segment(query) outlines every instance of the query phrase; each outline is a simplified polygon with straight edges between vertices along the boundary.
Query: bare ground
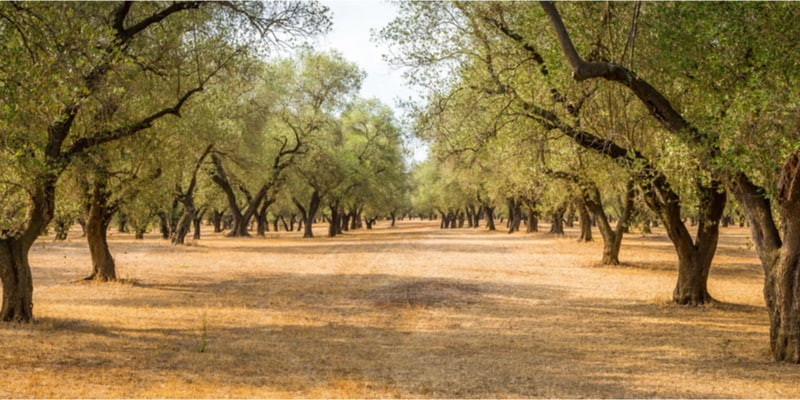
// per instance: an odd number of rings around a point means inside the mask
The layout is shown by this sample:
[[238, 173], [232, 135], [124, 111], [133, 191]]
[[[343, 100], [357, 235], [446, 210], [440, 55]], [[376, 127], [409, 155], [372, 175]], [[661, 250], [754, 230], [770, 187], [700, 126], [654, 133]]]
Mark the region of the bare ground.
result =
[[111, 244], [123, 282], [110, 284], [77, 283], [90, 269], [86, 243], [74, 233], [65, 244], [42, 238], [33, 251], [36, 323], [30, 326], [0, 325], [0, 397], [631, 397], [800, 397], [800, 367], [769, 362], [767, 316], [761, 295], [762, 275], [745, 229], [724, 228], [710, 283], [710, 293], [723, 303], [697, 309], [667, 304], [676, 276], [675, 254], [664, 234], [626, 236], [621, 255], [623, 267], [598, 267], [602, 243], [577, 244], [574, 231], [560, 239], [544, 233], [511, 235], [474, 230], [439, 231], [435, 222], [404, 222], [397, 228], [350, 233], [338, 238], [300, 239], [297, 233], [271, 234], [271, 238], [234, 239], [208, 234], [194, 246], [174, 247], [152, 235], [140, 242], [125, 234], [112, 234]]

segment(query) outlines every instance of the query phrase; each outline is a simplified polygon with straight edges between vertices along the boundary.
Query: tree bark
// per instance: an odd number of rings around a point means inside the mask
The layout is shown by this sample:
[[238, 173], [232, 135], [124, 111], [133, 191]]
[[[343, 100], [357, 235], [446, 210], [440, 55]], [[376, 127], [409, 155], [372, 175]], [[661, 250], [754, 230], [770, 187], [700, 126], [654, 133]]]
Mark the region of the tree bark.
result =
[[195, 218], [195, 208], [192, 199], [184, 201], [184, 209], [180, 219], [179, 219], [172, 237], [172, 243], [177, 245], [180, 244], [185, 244], [185, 239], [192, 225]]
[[265, 198], [260, 207], [256, 215], [257, 229], [257, 235], [264, 238], [269, 230], [269, 224], [267, 218], [268, 209], [271, 204], [276, 200], [270, 199]]
[[576, 200], [575, 206], [578, 212], [581, 230], [580, 236], [578, 240], [580, 242], [589, 242], [593, 240], [592, 233], [592, 222], [590, 214], [587, 209], [587, 206], [582, 198]]
[[3, 292], [3, 302], [0, 311], [0, 320], [7, 322], [27, 323], [33, 321], [33, 282], [28, 257], [29, 250], [34, 241], [23, 237], [14, 237], [10, 238], [0, 239], [0, 278], [2, 278]]
[[587, 207], [594, 216], [603, 240], [603, 253], [601, 261], [602, 265], [619, 265], [619, 255], [622, 239], [627, 225], [631, 217], [633, 208], [633, 201], [635, 193], [633, 180], [629, 180], [626, 186], [625, 198], [622, 211], [620, 218], [617, 222], [616, 228], [612, 229], [610, 223], [609, 219], [602, 206], [601, 198], [599, 190], [593, 183], [584, 184], [582, 190], [585, 202]]
[[494, 207], [491, 207], [487, 205], [484, 205], [484, 207], [486, 218], [486, 224], [487, 230], [491, 231], [495, 231], [496, 229], [494, 217]]
[[109, 192], [106, 183], [105, 171], [101, 171], [95, 176], [89, 201], [87, 228], [87, 239], [92, 262], [92, 273], [84, 279], [99, 281], [117, 281], [115, 262], [110, 252], [107, 240], [107, 231], [117, 207], [109, 203]]
[[564, 214], [566, 211], [566, 204], [561, 203], [552, 213], [552, 222], [551, 227], [549, 233], [559, 235], [564, 235]]
[[338, 201], [333, 201], [329, 207], [331, 214], [331, 218], [329, 224], [328, 237], [334, 237], [338, 234], [341, 227], [341, 219], [338, 207]]
[[508, 227], [509, 228], [508, 233], [518, 232], [522, 219], [521, 205], [522, 201], [515, 198], [509, 198], [507, 201], [508, 210], [509, 214]]
[[222, 223], [224, 212], [222, 212], [216, 209], [213, 209], [212, 212], [211, 216], [211, 220], [213, 227], [215, 233], [219, 233], [222, 232]]
[[196, 212], [193, 221], [194, 230], [193, 235], [193, 240], [197, 241], [201, 239], [201, 230], [202, 220], [205, 213], [205, 209], [201, 209], [201, 210]]
[[539, 232], [538, 225], [538, 213], [533, 206], [528, 206], [528, 214], [526, 232], [528, 233]]
[[308, 208], [304, 206], [295, 198], [292, 199], [295, 205], [301, 213], [304, 227], [304, 233], [303, 238], [313, 238], [313, 222], [321, 202], [321, 197], [318, 191], [314, 190], [310, 198]]
[[170, 235], [170, 229], [167, 216], [163, 210], [157, 213], [159, 221], [160, 232], [162, 236], [162, 239], [169, 239]]

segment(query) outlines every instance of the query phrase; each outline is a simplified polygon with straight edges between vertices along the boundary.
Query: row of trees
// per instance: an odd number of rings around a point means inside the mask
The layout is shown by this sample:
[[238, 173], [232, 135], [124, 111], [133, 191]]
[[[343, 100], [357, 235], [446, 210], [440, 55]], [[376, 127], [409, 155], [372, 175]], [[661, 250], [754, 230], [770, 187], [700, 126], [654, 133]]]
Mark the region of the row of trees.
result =
[[[33, 317], [33, 284], [27, 255], [33, 243], [50, 225], [62, 239], [75, 220], [84, 225], [93, 264], [90, 279], [105, 281], [118, 278], [106, 236], [113, 219], [140, 235], [156, 226], [176, 244], [184, 243], [189, 232], [206, 217], [220, 230], [225, 220], [229, 236], [249, 236], [252, 222], [260, 235], [268, 229], [267, 218], [300, 218], [307, 238], [313, 236], [312, 221], [326, 208], [332, 236], [365, 218], [368, 224], [401, 208], [407, 190], [401, 135], [390, 109], [376, 101], [356, 97], [364, 73], [336, 53], [319, 53], [295, 44], [297, 40], [329, 30], [327, 8], [311, 2], [230, 3], [226, 2], [127, 3], [5, 3], [0, 6], [0, 94], [2, 101], [0, 124], [0, 193], [0, 275], [3, 285], [2, 321], [30, 322]], [[271, 53], [278, 48], [299, 49], [293, 57], [277, 58]]]
[[[678, 277], [672, 299], [675, 303], [697, 305], [713, 301], [706, 287], [725, 208], [746, 214], [765, 274], [765, 297], [770, 316], [772, 353], [777, 360], [800, 363], [800, 264], [797, 234], [800, 230], [798, 167], [800, 160], [798, 68], [798, 6], [777, 3], [691, 4], [594, 3], [590, 4], [514, 3], [469, 3], [403, 3], [401, 16], [381, 32], [381, 38], [396, 49], [393, 61], [409, 68], [411, 81], [427, 90], [427, 103], [415, 109], [417, 131], [430, 141], [440, 161], [417, 174], [434, 175], [428, 180], [441, 189], [417, 195], [434, 197], [444, 215], [451, 213], [443, 207], [468, 210], [480, 204], [489, 216], [492, 203], [507, 202], [509, 209], [547, 210], [557, 215], [564, 210], [563, 188], [570, 186], [579, 209], [594, 214], [606, 245], [603, 261], [615, 264], [622, 228], [633, 213], [632, 199], [639, 198], [650, 214], [662, 223], [678, 255]], [[468, 173], [440, 174], [454, 163], [468, 163]], [[694, 234], [685, 220], [688, 215], [697, 222]], [[607, 213], [622, 221], [612, 230]], [[455, 191], [442, 184], [457, 181]]]

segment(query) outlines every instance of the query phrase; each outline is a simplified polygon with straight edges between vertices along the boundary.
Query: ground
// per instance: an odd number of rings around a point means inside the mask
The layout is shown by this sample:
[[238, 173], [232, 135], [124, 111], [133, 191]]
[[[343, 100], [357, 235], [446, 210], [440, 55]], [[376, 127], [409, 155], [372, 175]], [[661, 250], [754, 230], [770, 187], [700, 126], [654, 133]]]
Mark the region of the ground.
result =
[[511, 235], [479, 229], [439, 230], [436, 222], [416, 220], [347, 234], [337, 238], [301, 239], [297, 233], [270, 233], [268, 238], [232, 239], [208, 232], [191, 246], [173, 246], [152, 234], [137, 242], [129, 234], [111, 234], [110, 242], [123, 282], [110, 284], [79, 283], [90, 271], [87, 246], [75, 230], [67, 242], [38, 241], [31, 255], [35, 284], [35, 325], [0, 325], [0, 397], [671, 397], [800, 397], [800, 367], [769, 361], [768, 320], [761, 293], [763, 277], [745, 228], [724, 228], [710, 278], [710, 293], [722, 303], [697, 309], [668, 304], [676, 276], [676, 257], [663, 232], [645, 236], [634, 232], [625, 237], [619, 267], [598, 266], [602, 243], [578, 243], [572, 229], [563, 239], [544, 233]]

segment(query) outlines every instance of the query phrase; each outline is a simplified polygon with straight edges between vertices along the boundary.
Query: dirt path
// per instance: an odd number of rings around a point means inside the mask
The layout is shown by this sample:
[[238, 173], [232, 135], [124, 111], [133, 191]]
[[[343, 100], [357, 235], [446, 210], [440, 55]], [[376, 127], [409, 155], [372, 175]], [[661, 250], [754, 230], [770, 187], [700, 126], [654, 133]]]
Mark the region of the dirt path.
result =
[[724, 229], [717, 261], [713, 268], [710, 290], [723, 304], [704, 308], [683, 308], [666, 304], [675, 279], [675, 255], [664, 236], [629, 235], [622, 248], [623, 267], [597, 267], [602, 243], [579, 244], [572, 238], [555, 238], [546, 234], [508, 234], [471, 230], [439, 231], [435, 222], [403, 222], [393, 230], [385, 226], [332, 239], [303, 240], [295, 233], [272, 234], [268, 239], [231, 239], [209, 234], [195, 246], [174, 247], [152, 236], [138, 242], [126, 235], [112, 235], [112, 246], [124, 284], [74, 284], [89, 270], [86, 246], [78, 237], [66, 243], [38, 242], [33, 254], [37, 324], [29, 327], [0, 327], [0, 397], [736, 397], [800, 397], [800, 368], [768, 362], [767, 317], [761, 297], [761, 274], [744, 229]]

